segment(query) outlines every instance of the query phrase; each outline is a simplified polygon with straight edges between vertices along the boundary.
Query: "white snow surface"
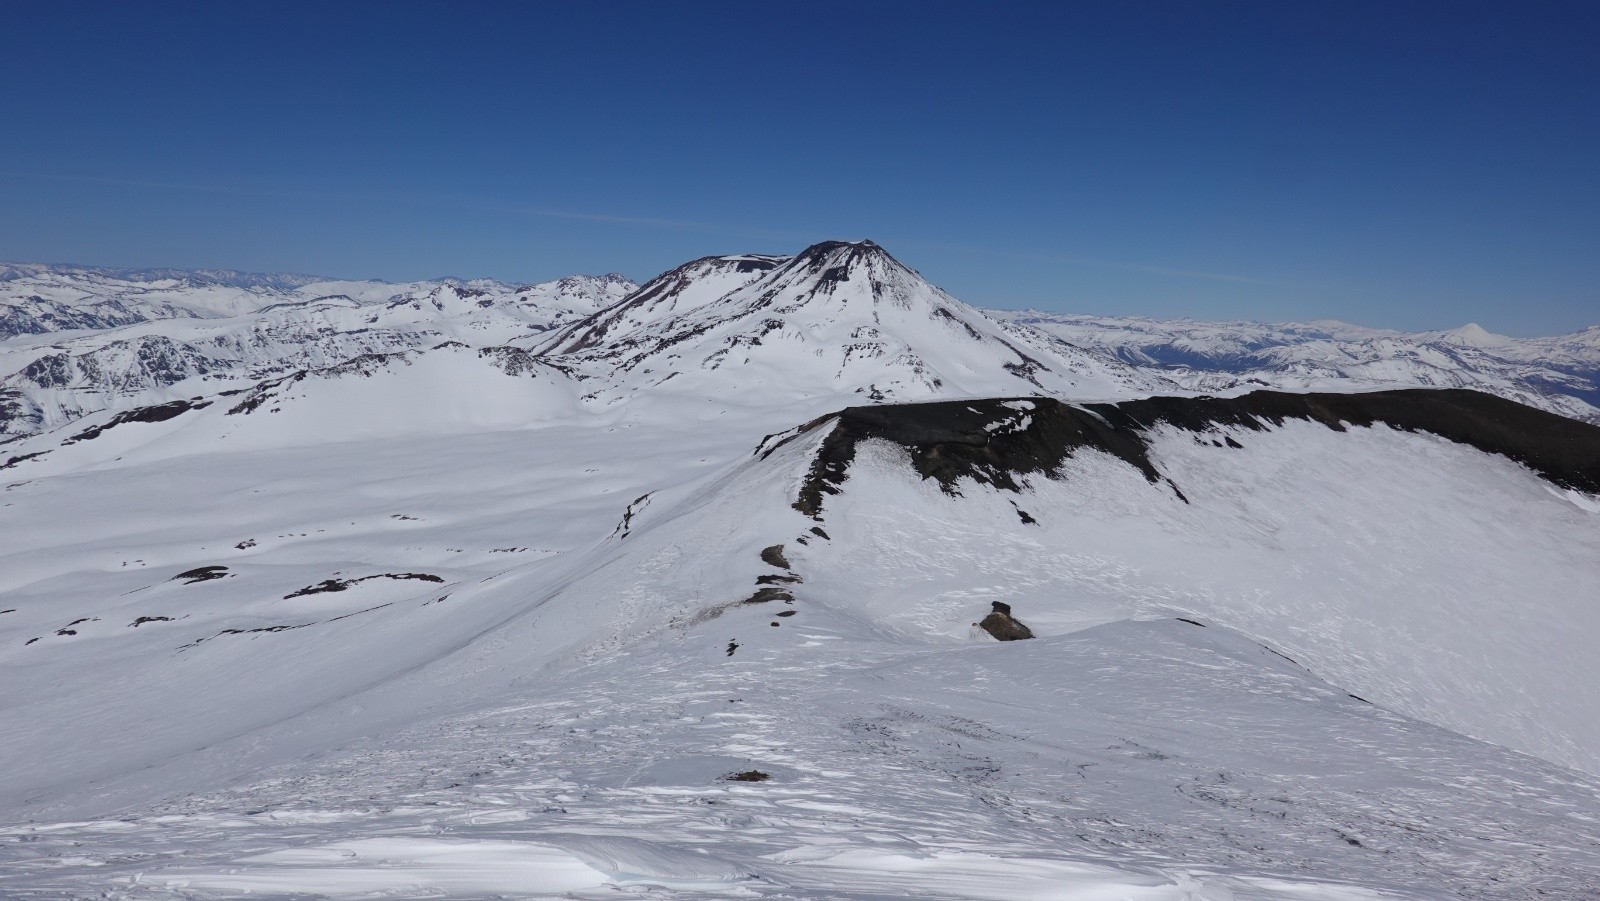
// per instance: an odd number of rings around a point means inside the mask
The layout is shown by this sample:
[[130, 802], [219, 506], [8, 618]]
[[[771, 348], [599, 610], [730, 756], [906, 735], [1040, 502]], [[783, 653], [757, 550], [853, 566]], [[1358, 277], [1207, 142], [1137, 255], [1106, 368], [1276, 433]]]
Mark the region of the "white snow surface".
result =
[[[1600, 897], [1600, 699], [1592, 650], [1600, 636], [1600, 499], [1556, 490], [1516, 463], [1423, 434], [1289, 422], [1267, 431], [1158, 432], [1152, 454], [1190, 503], [1118, 460], [1085, 450], [1016, 493], [963, 481], [956, 496], [918, 478], [897, 446], [867, 442], [816, 521], [792, 506], [836, 411], [872, 395], [1044, 394], [1003, 363], [1033, 358], [1028, 374], [1070, 401], [1132, 396], [1155, 385], [1124, 364], [998, 325], [920, 286], [889, 257], [832, 247], [820, 268], [762, 256], [697, 262], [715, 284], [676, 290], [572, 325], [542, 341], [413, 344], [174, 395], [197, 404], [160, 421], [117, 420], [109, 407], [4, 446], [0, 499], [0, 896], [11, 898], [567, 897], [1277, 899]], [[999, 644], [971, 626], [997, 600], [1009, 603], [1038, 639]], [[849, 361], [829, 348], [870, 321], [884, 353]], [[1036, 405], [1017, 399], [994, 430], [1029, 429]], [[757, 344], [728, 341], [769, 316], [785, 320]], [[792, 596], [748, 603], [761, 586]]]
[[[1161, 431], [1152, 456], [1188, 501], [1110, 455], [1085, 450], [1066, 463], [1057, 480], [1038, 478], [1020, 498], [971, 483], [949, 498], [933, 482], [917, 482], [902, 453], [880, 443], [855, 464], [848, 490], [825, 509], [826, 553], [818, 567], [827, 589], [861, 591], [861, 605], [875, 624], [905, 633], [935, 632], [963, 642], [969, 630], [961, 615], [996, 600], [1015, 604], [1036, 633], [1070, 631], [1117, 620], [1180, 616], [1242, 629], [1362, 698], [1517, 750], [1600, 773], [1600, 700], [1588, 687], [1600, 683], [1600, 661], [1576, 635], [1600, 636], [1600, 521], [1594, 512], [1551, 492], [1540, 478], [1497, 457], [1438, 438], [1378, 426], [1334, 434], [1321, 425], [1291, 420], [1268, 432], [1220, 428], [1203, 439], [1175, 428]], [[1018, 507], [1037, 521], [1021, 528]], [[1242, 448], [1211, 444], [1225, 435]]]

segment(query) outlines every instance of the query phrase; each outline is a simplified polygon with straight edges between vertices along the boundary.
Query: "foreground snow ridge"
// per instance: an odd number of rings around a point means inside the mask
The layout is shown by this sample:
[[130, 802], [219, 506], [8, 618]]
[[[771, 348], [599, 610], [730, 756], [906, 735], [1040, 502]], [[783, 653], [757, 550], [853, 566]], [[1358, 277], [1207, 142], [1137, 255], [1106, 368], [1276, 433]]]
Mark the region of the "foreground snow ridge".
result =
[[[1196, 394], [1182, 373], [1071, 343], [962, 305], [871, 242], [826, 242], [795, 255], [697, 259], [636, 289], [600, 279], [541, 289], [454, 282], [408, 288], [400, 302], [365, 282], [330, 300], [312, 280], [90, 271], [72, 284], [208, 286], [186, 316], [123, 297], [120, 312], [59, 293], [52, 304], [140, 322], [37, 327], [18, 313], [4, 354], [64, 355], [73, 367], [62, 386], [15, 390], [40, 417], [0, 449], [0, 896], [48, 898], [560, 897], [1302, 899], [1600, 897], [1600, 662], [1600, 427], [1491, 393], [1454, 389]], [[73, 382], [132, 330], [257, 363], [118, 397]], [[1035, 637], [1000, 643], [973, 625], [1000, 603]], [[290, 335], [258, 324], [310, 312], [321, 324]], [[567, 289], [588, 299], [562, 312], [539, 306]], [[1501, 353], [1501, 343], [1469, 330], [1450, 340]], [[14, 286], [65, 277], [36, 267], [9, 277]]]

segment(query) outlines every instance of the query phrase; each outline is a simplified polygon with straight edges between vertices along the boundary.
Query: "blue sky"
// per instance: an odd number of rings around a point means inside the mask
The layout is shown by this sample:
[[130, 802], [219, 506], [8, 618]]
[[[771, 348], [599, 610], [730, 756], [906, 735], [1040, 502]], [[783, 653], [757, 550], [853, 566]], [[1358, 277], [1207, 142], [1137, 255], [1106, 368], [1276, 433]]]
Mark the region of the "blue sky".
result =
[[101, 3], [8, 1], [0, 81], [8, 132], [0, 145], [0, 259], [126, 266], [220, 267], [398, 279], [452, 274], [529, 281], [613, 269], [641, 279], [694, 256], [745, 251], [792, 252], [819, 239], [871, 237], [958, 297], [978, 305], [1206, 318], [1339, 319], [1376, 326], [1434, 329], [1474, 321], [1503, 334], [1553, 334], [1600, 322], [1600, 4], [1338, 3], [515, 3]]

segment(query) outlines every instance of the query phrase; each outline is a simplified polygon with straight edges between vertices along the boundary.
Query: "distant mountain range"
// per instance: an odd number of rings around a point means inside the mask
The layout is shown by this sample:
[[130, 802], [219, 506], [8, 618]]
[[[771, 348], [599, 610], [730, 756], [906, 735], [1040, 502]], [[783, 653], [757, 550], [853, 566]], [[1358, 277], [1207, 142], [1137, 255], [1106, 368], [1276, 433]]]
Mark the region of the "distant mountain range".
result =
[[1366, 328], [1333, 321], [1306, 323], [1211, 322], [1069, 315], [1034, 311], [996, 312], [999, 316], [1046, 331], [1082, 347], [1097, 350], [1139, 367], [1154, 369], [1196, 391], [1227, 391], [1243, 383], [1297, 390], [1338, 390], [1366, 386], [1469, 387], [1591, 422], [1600, 422], [1600, 324], [1561, 337], [1520, 338], [1495, 335], [1472, 323], [1452, 330], [1411, 333]]
[[[748, 254], [694, 260], [639, 286], [620, 275], [576, 276], [530, 286], [482, 279], [393, 283], [209, 270], [138, 270], [0, 263], [0, 434], [27, 434], [64, 425], [97, 410], [119, 410], [206, 393], [216, 386], [329, 367], [361, 355], [423, 349], [450, 340], [476, 347], [514, 345], [579, 374], [596, 396], [630, 393], [642, 385], [680, 379], [677, 389], [710, 391], [823, 390], [880, 400], [1036, 391], [1112, 398], [1166, 391], [1229, 393], [1263, 386], [1296, 390], [1353, 390], [1413, 386], [1474, 388], [1585, 421], [1600, 423], [1600, 325], [1563, 337], [1520, 339], [1493, 335], [1476, 326], [1410, 334], [1332, 323], [1207, 322], [974, 309], [934, 287], [873, 243], [824, 242], [792, 257]], [[736, 360], [736, 385], [716, 372]]]
[[93, 411], [125, 409], [215, 391], [223, 384], [249, 383], [300, 370], [326, 368], [365, 354], [414, 350], [453, 340], [486, 347], [545, 330], [617, 302], [637, 287], [623, 276], [576, 276], [536, 285], [514, 285], [488, 280], [398, 283], [318, 280], [300, 276], [267, 276], [222, 272], [131, 271], [9, 264], [0, 272], [0, 433], [23, 434], [58, 427]]

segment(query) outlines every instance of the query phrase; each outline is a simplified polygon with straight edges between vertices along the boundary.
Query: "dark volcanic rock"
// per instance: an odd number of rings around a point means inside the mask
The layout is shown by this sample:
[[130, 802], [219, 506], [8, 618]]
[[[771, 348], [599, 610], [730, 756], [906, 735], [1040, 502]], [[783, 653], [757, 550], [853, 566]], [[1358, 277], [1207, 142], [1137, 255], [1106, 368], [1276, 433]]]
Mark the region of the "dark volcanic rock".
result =
[[191, 410], [202, 409], [210, 405], [211, 401], [179, 400], [162, 404], [143, 407], [123, 412], [115, 415], [103, 425], [92, 427], [63, 441], [63, 445], [95, 439], [105, 432], [119, 425], [134, 422], [152, 423], [166, 421]]
[[206, 566], [189, 570], [176, 575], [169, 581], [184, 580], [184, 584], [195, 584], [208, 581], [226, 578], [230, 575], [226, 566]]
[[[825, 495], [837, 493], [861, 441], [877, 437], [906, 447], [917, 472], [953, 494], [958, 480], [965, 477], [1011, 491], [1020, 490], [1019, 478], [1034, 474], [1050, 475], [1080, 447], [1110, 453], [1139, 470], [1152, 483], [1167, 483], [1182, 499], [1182, 492], [1159, 472], [1149, 456], [1149, 432], [1161, 424], [1201, 433], [1222, 425], [1260, 431], [1294, 419], [1316, 422], [1336, 431], [1382, 424], [1399, 430], [1426, 432], [1519, 462], [1559, 487], [1600, 494], [1600, 428], [1487, 394], [1462, 389], [1405, 389], [1351, 394], [1311, 394], [1259, 391], [1235, 398], [1159, 397], [1116, 403], [1074, 405], [1047, 398], [988, 399], [847, 408], [835, 416], [807, 424], [797, 435], [834, 421], [834, 428], [819, 450], [794, 506], [811, 517], [820, 515]], [[1032, 403], [1024, 427], [1020, 402]]]
[[776, 600], [791, 602], [795, 599], [791, 591], [783, 588], [765, 587], [759, 589], [741, 603], [749, 604], [764, 603]]
[[416, 580], [434, 583], [444, 583], [444, 579], [436, 575], [423, 573], [386, 573], [351, 579], [328, 579], [316, 584], [302, 588], [284, 596], [285, 600], [314, 594], [344, 591], [357, 584], [376, 579], [407, 580]]
[[347, 590], [354, 581], [348, 580], [329, 579], [311, 586], [304, 587], [284, 596], [284, 600], [320, 593], [339, 592]]
[[[1026, 398], [851, 407], [838, 414], [835, 427], [818, 451], [795, 507], [808, 515], [819, 516], [824, 495], [838, 493], [860, 441], [880, 437], [910, 450], [912, 463], [920, 476], [937, 480], [951, 494], [957, 481], [965, 476], [1012, 491], [1021, 490], [1016, 477], [1032, 473], [1051, 473], [1078, 447], [1092, 447], [1112, 453], [1139, 469], [1153, 483], [1161, 478], [1147, 456], [1144, 438], [1139, 430], [1114, 428], [1100, 417], [1052, 399]], [[1006, 431], [987, 428], [995, 423], [1018, 419], [1020, 410], [1005, 405], [1029, 401], [1029, 427]]]
[[1011, 616], [1011, 609], [1009, 605], [1001, 602], [992, 602], [992, 612], [977, 624], [993, 637], [1001, 641], [1025, 640], [1034, 638], [1032, 631], [1025, 625]]
[[0, 469], [6, 469], [11, 468], [24, 461], [41, 457], [50, 452], [48, 451], [40, 451], [36, 452], [12, 456], [3, 463], [0, 463]]

